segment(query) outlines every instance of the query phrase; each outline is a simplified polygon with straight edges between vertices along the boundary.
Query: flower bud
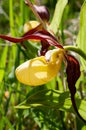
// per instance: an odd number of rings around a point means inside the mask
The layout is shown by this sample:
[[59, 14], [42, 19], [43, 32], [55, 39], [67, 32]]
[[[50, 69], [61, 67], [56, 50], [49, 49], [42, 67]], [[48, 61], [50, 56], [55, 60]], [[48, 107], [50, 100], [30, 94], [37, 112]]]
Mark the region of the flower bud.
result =
[[50, 14], [46, 6], [40, 6], [34, 5], [34, 7], [39, 15], [43, 21], [48, 22], [50, 18]]

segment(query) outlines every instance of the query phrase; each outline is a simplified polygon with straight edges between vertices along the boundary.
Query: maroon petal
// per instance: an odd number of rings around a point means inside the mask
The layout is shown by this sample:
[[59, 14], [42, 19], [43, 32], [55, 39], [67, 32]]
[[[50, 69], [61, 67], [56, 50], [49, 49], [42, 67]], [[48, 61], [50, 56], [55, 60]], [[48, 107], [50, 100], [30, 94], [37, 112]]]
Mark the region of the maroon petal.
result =
[[71, 98], [72, 104], [74, 108], [74, 109], [78, 116], [82, 121], [86, 123], [86, 120], [83, 119], [83, 116], [82, 118], [78, 111], [75, 101], [75, 99], [76, 87], [75, 86], [76, 82], [80, 76], [80, 67], [79, 63], [73, 56], [69, 55], [67, 57], [67, 66], [66, 70], [67, 76], [68, 86], [71, 94]]
[[0, 38], [7, 40], [11, 42], [16, 42], [14, 43], [21, 42], [22, 42], [26, 40], [32, 40], [30, 39], [39, 40], [46, 42], [50, 45], [60, 47], [58, 48], [63, 48], [61, 45], [56, 42], [53, 38], [48, 35], [46, 35], [46, 31], [36, 31], [36, 32], [32, 34], [26, 35], [20, 38], [14, 38], [10, 36], [2, 35], [0, 35]]
[[[43, 42], [45, 42], [52, 46], [57, 46], [55, 47], [63, 48], [62, 45], [59, 44], [55, 36], [50, 33], [46, 30], [42, 28], [41, 24], [39, 25], [35, 28], [29, 31], [22, 36], [25, 37], [25, 36], [28, 37], [29, 40], [29, 35], [34, 36], [34, 40], [35, 38], [37, 40], [38, 39], [42, 41]], [[33, 38], [32, 38], [32, 39], [33, 39]]]
[[73, 56], [69, 55], [67, 57], [67, 67], [66, 71], [67, 75], [67, 79], [69, 88], [73, 95], [75, 95], [76, 89], [75, 88], [75, 84], [78, 79], [80, 76], [80, 67], [79, 63]]
[[8, 36], [4, 35], [0, 35], [0, 38], [7, 40], [11, 42], [18, 43], [18, 42], [22, 42], [26, 40], [31, 40], [31, 39], [35, 40], [39, 40], [43, 43], [45, 44], [42, 44], [43, 51], [44, 50], [46, 50], [46, 46], [48, 48], [50, 46], [55, 46], [59, 48], [63, 48], [62, 45], [59, 44], [54, 36], [47, 31], [43, 29], [39, 28], [41, 27], [37, 27], [33, 29], [28, 32], [23, 36], [20, 38], [15, 38]]
[[29, 35], [33, 34], [37, 31], [39, 30], [43, 30], [43, 28], [41, 24], [38, 25], [38, 26], [30, 30], [23, 35], [23, 37]]

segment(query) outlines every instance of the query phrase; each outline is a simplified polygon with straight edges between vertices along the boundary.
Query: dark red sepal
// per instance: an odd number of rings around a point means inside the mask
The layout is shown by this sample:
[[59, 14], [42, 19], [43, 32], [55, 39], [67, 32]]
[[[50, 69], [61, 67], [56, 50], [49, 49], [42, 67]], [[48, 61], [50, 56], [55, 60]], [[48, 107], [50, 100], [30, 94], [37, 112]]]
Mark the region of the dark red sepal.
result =
[[[20, 38], [14, 38], [10, 36], [2, 35], [0, 35], [0, 38], [7, 40], [11, 42], [17, 43], [20, 42], [20, 43], [27, 40], [33, 40], [31, 39], [36, 40], [40, 40], [42, 44], [42, 47], [41, 54], [43, 50], [43, 54], [47, 52], [45, 51], [47, 51], [49, 46], [56, 46], [58, 48], [63, 48], [62, 45], [60, 45], [55, 37], [46, 30], [42, 29], [40, 26], [39, 24], [39, 26], [29, 31]], [[23, 45], [22, 43], [21, 45]]]
[[76, 87], [75, 86], [76, 82], [80, 76], [80, 67], [79, 63], [73, 56], [69, 55], [67, 55], [67, 66], [66, 70], [67, 76], [68, 85], [71, 95], [71, 99], [73, 107], [76, 113], [81, 120], [85, 123], [86, 123], [86, 119], [85, 121], [82, 116], [79, 114], [76, 104], [75, 99]]
[[69, 55], [67, 55], [67, 66], [66, 70], [67, 76], [68, 86], [72, 94], [75, 95], [76, 91], [76, 90], [75, 86], [76, 82], [80, 76], [80, 67], [79, 63], [73, 56]]

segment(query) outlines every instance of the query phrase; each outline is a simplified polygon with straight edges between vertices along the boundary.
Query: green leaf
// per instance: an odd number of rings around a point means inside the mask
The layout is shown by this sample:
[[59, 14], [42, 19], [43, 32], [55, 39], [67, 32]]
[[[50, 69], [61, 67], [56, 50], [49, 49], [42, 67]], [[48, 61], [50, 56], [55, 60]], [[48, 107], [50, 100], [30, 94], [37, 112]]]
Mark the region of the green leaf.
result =
[[81, 130], [86, 130], [86, 125], [84, 125]]
[[0, 83], [2, 81], [4, 76], [6, 64], [6, 60], [8, 48], [8, 46], [5, 46], [3, 51], [2, 54], [0, 61]]
[[60, 0], [58, 1], [57, 2], [54, 14], [52, 21], [49, 27], [49, 30], [51, 30], [56, 34], [58, 30], [61, 20], [66, 4], [67, 6], [68, 0]]
[[[50, 109], [50, 108], [62, 110], [63, 111], [74, 112], [72, 105], [72, 103], [70, 97], [70, 92], [62, 92], [57, 90], [47, 89], [48, 88], [41, 86], [43, 87], [37, 87], [30, 91], [27, 96], [25, 100], [22, 103], [15, 107], [15, 108], [22, 109], [32, 108], [30, 107], [35, 108], [39, 107], [42, 108], [46, 108], [44, 109], [48, 108]], [[83, 117], [84, 118], [86, 119], [86, 109], [85, 105], [86, 107], [86, 102], [85, 100], [81, 100], [77, 98], [76, 97], [76, 101], [77, 107], [80, 113]]]
[[[77, 40], [77, 44], [80, 49], [83, 49], [81, 50], [85, 52], [86, 55], [86, 0], [85, 1], [81, 9], [80, 16], [80, 28]], [[81, 62], [84, 70], [86, 70], [86, 60], [84, 60], [81, 56]]]

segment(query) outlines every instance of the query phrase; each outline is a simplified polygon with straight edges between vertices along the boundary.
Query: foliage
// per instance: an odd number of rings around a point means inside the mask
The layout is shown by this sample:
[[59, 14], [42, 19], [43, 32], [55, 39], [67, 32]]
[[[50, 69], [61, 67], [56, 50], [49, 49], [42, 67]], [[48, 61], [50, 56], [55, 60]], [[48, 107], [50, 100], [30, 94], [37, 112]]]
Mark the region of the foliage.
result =
[[[85, 13], [86, 9], [86, 1], [85, 1], [82, 7], [80, 15], [80, 30], [78, 35], [77, 42], [78, 45], [84, 52], [86, 48], [86, 44], [85, 41], [86, 41], [85, 37], [85, 33], [86, 29], [85, 30], [86, 26], [85, 21], [86, 17]], [[86, 61], [81, 58], [81, 61], [84, 69], [86, 70], [85, 65], [86, 67]]]
[[[22, 63], [28, 59], [31, 59], [37, 56], [37, 53], [40, 48], [39, 42], [37, 45], [31, 41], [26, 41], [23, 43], [27, 46], [27, 50], [23, 49], [20, 44], [16, 44], [9, 42], [0, 39], [0, 130], [34, 130], [68, 130], [72, 129], [79, 130], [84, 130], [86, 126], [75, 114], [72, 105], [71, 100], [70, 93], [67, 87], [67, 82], [65, 70], [63, 63], [62, 68], [58, 76], [53, 79], [53, 80], [49, 82], [44, 85], [36, 87], [28, 86], [19, 83], [16, 79], [15, 74], [15, 70], [18, 65]], [[86, 12], [86, 0], [84, 1], [76, 0], [70, 1], [64, 0], [62, 3], [62, 0], [57, 1], [49, 0], [42, 0], [41, 4], [45, 4], [49, 9], [51, 15], [51, 19], [50, 23], [51, 23], [48, 29], [52, 30], [56, 35], [60, 43], [64, 45], [71, 45], [64, 49], [68, 51], [69, 49], [80, 61], [81, 71], [81, 75], [79, 79], [76, 84], [77, 91], [76, 96], [76, 101], [77, 107], [81, 115], [86, 119], [86, 87], [86, 66], [85, 68], [86, 60], [86, 56], [85, 49], [86, 51], [85, 36], [86, 26], [85, 22]], [[23, 30], [23, 24], [32, 19], [36, 19], [31, 10], [25, 4], [23, 0], [19, 1], [15, 0], [9, 0], [9, 2], [2, 0], [0, 6], [0, 10], [2, 10], [0, 14], [0, 34], [7, 34], [15, 37], [19, 37], [23, 35], [24, 31]], [[79, 15], [80, 17], [80, 30], [79, 27]], [[82, 60], [79, 56], [83, 57]], [[35, 0], [31, 2], [35, 3]], [[79, 49], [76, 49], [78, 45]], [[72, 47], [75, 46], [75, 48]], [[56, 4], [56, 9], [55, 7]], [[53, 16], [54, 13], [54, 18]], [[77, 43], [76, 41], [77, 38]], [[73, 52], [78, 52], [76, 53]]]

